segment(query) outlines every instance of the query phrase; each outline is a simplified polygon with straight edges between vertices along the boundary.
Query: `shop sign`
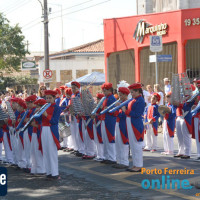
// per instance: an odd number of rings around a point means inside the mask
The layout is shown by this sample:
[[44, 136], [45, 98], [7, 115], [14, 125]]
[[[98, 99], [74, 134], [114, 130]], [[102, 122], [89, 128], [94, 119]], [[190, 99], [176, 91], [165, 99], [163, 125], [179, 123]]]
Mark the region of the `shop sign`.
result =
[[186, 19], [184, 20], [185, 26], [190, 26], [193, 25], [191, 26], [200, 25], [200, 18], [195, 18], [191, 19]]
[[143, 20], [140, 20], [137, 25], [135, 30], [133, 38], [135, 38], [138, 42], [142, 43], [145, 35], [152, 34], [156, 33], [156, 35], [161, 36], [161, 35], [165, 35], [167, 33], [167, 29], [168, 25], [167, 23], [161, 23], [157, 25], [153, 26], [154, 25], [149, 24]]

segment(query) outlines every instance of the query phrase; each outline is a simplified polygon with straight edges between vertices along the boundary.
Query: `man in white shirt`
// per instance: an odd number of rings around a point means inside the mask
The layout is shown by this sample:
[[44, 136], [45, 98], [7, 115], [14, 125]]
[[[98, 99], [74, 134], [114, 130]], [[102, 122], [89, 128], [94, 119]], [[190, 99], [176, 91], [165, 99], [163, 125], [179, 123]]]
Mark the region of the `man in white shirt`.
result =
[[141, 82], [143, 93], [144, 98], [146, 105], [146, 107], [149, 103], [149, 98], [150, 96], [149, 91], [148, 93], [145, 89], [144, 91], [144, 86]]
[[169, 84], [170, 80], [168, 78], [164, 78], [165, 91], [165, 95], [167, 95], [167, 92], [168, 94], [171, 90], [171, 85]]

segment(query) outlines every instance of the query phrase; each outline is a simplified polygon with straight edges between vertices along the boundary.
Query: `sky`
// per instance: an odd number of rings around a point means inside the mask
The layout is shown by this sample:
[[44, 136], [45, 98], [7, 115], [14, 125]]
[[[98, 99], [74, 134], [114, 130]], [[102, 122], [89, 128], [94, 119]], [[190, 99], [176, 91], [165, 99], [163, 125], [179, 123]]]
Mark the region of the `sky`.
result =
[[[61, 51], [63, 46], [63, 49], [66, 49], [74, 47], [103, 38], [103, 19], [129, 16], [136, 15], [136, 0], [48, 0], [48, 8], [51, 8], [51, 12], [49, 15], [49, 51]], [[11, 25], [19, 24], [25, 37], [25, 41], [29, 42], [28, 48], [30, 52], [40, 51], [44, 51], [44, 30], [43, 32], [44, 26], [42, 22], [42, 7], [40, 1], [43, 5], [43, 0], [0, 0], [0, 10], [9, 21]], [[62, 44], [62, 35], [63, 37], [63, 45]]]

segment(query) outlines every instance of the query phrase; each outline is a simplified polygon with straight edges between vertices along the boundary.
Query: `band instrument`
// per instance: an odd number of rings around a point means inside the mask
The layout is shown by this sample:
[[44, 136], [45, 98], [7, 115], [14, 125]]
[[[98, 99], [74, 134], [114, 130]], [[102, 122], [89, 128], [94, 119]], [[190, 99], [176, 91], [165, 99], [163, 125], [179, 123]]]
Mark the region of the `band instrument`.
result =
[[108, 112], [111, 113], [112, 113], [116, 111], [124, 106], [127, 106], [129, 103], [130, 102], [134, 99], [131, 99], [133, 98], [129, 99], [122, 103], [118, 106], [115, 107]]
[[15, 114], [13, 110], [9, 101], [6, 101], [5, 103], [7, 107], [7, 111], [9, 116], [11, 119], [11, 120], [15, 120]]
[[172, 77], [172, 87], [171, 104], [174, 105], [177, 101], [179, 104], [183, 104], [187, 100], [188, 96], [192, 96], [192, 90], [189, 79], [186, 73], [180, 73], [178, 74], [173, 74]]
[[107, 97], [103, 97], [99, 102], [96, 107], [92, 112], [91, 115], [95, 115], [98, 110], [102, 105], [106, 98]]
[[100, 112], [100, 115], [104, 114], [110, 110], [110, 109], [114, 108], [117, 103], [121, 101], [119, 98], [118, 100], [113, 103], [105, 109], [104, 110]]
[[164, 105], [160, 105], [158, 108], [158, 113], [159, 111], [160, 115], [165, 116], [166, 113], [171, 113], [171, 112], [170, 108]]
[[39, 118], [51, 105], [51, 103], [47, 103], [43, 105], [40, 109], [41, 110], [38, 110], [34, 115], [33, 114], [29, 120], [24, 126], [21, 130], [23, 132], [26, 130], [34, 118]]
[[29, 110], [27, 110], [24, 114], [17, 127], [16, 126], [16, 131], [18, 131], [22, 125], [25, 119], [29, 112]]

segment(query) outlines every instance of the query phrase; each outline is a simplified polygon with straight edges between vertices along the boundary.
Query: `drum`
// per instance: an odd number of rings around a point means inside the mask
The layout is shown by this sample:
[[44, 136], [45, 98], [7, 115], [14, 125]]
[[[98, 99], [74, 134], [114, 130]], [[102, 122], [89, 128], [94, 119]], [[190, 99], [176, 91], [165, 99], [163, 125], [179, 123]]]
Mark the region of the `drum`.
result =
[[67, 137], [71, 135], [70, 126], [69, 119], [69, 115], [65, 114], [64, 115], [60, 115], [59, 121], [58, 125], [59, 129], [60, 142], [62, 142], [63, 138]]
[[159, 111], [160, 115], [165, 116], [166, 113], [171, 113], [171, 112], [170, 108], [166, 107], [168, 106], [162, 105], [158, 107], [158, 113]]

